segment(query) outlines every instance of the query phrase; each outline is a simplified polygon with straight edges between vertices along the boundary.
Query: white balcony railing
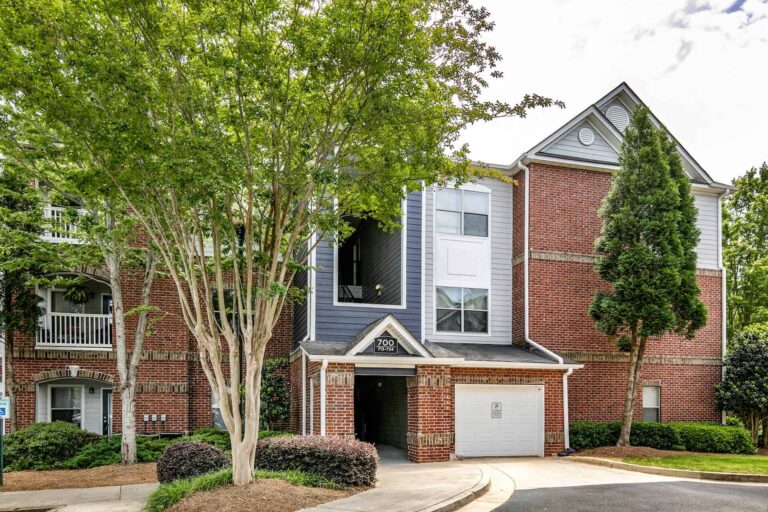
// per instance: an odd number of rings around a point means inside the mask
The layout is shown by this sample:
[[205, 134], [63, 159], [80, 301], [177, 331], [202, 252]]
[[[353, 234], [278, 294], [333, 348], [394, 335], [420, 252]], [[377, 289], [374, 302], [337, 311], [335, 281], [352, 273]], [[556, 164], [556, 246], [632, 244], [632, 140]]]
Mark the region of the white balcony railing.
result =
[[48, 205], [43, 210], [44, 216], [48, 222], [48, 226], [43, 235], [44, 240], [52, 242], [80, 243], [76, 236], [76, 226], [66, 220], [65, 215], [66, 207], [61, 207]]
[[85, 349], [108, 349], [112, 347], [111, 336], [111, 314], [53, 313], [48, 313], [41, 318], [37, 339], [37, 346], [44, 347], [63, 347]]

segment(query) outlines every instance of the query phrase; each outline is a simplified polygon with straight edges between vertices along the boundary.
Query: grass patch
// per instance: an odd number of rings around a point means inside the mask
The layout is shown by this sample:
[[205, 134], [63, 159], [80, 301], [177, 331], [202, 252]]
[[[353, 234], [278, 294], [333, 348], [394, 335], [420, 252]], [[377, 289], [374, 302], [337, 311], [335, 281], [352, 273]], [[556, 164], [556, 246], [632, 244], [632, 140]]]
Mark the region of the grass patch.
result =
[[[210, 490], [218, 487], [232, 484], [232, 469], [225, 469], [219, 471], [203, 475], [192, 479], [180, 480], [160, 485], [148, 498], [146, 512], [162, 512], [184, 498], [194, 493]], [[253, 475], [258, 479], [280, 479], [297, 486], [312, 487], [318, 487], [343, 490], [344, 486], [334, 481], [320, 476], [298, 471], [268, 471], [256, 470]]]
[[665, 468], [701, 471], [735, 473], [762, 474], [768, 474], [768, 456], [750, 455], [715, 454], [711, 455], [677, 455], [665, 457], [623, 457], [623, 462], [647, 466], [653, 466]]

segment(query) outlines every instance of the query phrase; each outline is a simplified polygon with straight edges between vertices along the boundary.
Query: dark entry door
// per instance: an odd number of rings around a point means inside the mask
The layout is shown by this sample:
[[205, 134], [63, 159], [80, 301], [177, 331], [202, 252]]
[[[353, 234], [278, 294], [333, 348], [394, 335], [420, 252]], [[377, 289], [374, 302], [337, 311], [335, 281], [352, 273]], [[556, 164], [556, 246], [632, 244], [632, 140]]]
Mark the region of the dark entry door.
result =
[[112, 389], [104, 389], [102, 392], [102, 431], [103, 435], [111, 435], [112, 431]]

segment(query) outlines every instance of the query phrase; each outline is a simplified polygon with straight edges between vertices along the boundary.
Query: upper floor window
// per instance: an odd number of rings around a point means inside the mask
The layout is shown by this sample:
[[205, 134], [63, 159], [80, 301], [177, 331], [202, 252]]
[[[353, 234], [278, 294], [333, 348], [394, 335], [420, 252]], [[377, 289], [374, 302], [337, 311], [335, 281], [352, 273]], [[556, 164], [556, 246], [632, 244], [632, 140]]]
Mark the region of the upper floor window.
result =
[[437, 287], [437, 326], [437, 331], [445, 332], [488, 333], [488, 290], [477, 288]]
[[438, 233], [482, 237], [488, 237], [489, 215], [489, 193], [474, 191], [442, 188], [436, 191], [436, 229]]

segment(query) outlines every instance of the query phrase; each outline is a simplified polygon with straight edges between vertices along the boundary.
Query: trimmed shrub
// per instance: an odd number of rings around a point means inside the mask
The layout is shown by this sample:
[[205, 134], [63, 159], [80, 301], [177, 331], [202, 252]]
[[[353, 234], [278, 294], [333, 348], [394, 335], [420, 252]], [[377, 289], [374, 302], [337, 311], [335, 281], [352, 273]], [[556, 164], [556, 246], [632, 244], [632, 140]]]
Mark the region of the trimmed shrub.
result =
[[4, 455], [6, 463], [6, 470], [10, 471], [31, 469], [38, 470], [52, 469], [57, 464], [74, 456], [85, 446], [95, 440], [98, 436], [86, 431], [71, 423], [59, 421], [49, 423], [35, 423], [6, 436], [4, 442]]
[[256, 453], [256, 467], [260, 470], [282, 471], [295, 470], [315, 474], [348, 486], [369, 486], [374, 484], [378, 460], [378, 455], [373, 445], [352, 439], [334, 436], [296, 436], [294, 437], [274, 437], [258, 441]]
[[690, 451], [720, 453], [755, 454], [755, 447], [749, 433], [744, 427], [734, 426], [727, 426], [712, 424], [690, 423], [674, 423], [673, 425], [678, 431], [686, 449]]
[[194, 477], [230, 467], [230, 458], [217, 448], [201, 442], [181, 442], [172, 445], [165, 449], [157, 464], [157, 472], [159, 483], [165, 483]]
[[[644, 446], [664, 450], [684, 450], [685, 446], [680, 436], [678, 429], [673, 424], [645, 422], [634, 422], [630, 434], [630, 444], [637, 446]], [[616, 439], [619, 439], [617, 434]]]
[[578, 450], [596, 448], [602, 446], [609, 446], [615, 444], [618, 438], [620, 431], [620, 423], [616, 422], [606, 422], [578, 421], [569, 424], [569, 434], [571, 447]]
[[[746, 429], [736, 426], [725, 426], [713, 423], [667, 423], [633, 422], [630, 443], [635, 446], [643, 446], [666, 450], [682, 450], [718, 453], [738, 453], [753, 454], [756, 450]], [[620, 422], [594, 422], [580, 421], [570, 424], [570, 438], [571, 446], [576, 449], [585, 449], [615, 445], [620, 432]]]
[[[71, 458], [56, 465], [56, 467], [66, 469], [80, 469], [121, 463], [120, 451], [121, 445], [121, 435], [112, 436], [105, 436], [92, 443], [87, 445]], [[168, 439], [161, 439], [145, 436], [137, 436], [137, 458], [139, 462], [153, 462], [158, 460], [164, 451], [173, 441]]]

